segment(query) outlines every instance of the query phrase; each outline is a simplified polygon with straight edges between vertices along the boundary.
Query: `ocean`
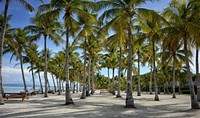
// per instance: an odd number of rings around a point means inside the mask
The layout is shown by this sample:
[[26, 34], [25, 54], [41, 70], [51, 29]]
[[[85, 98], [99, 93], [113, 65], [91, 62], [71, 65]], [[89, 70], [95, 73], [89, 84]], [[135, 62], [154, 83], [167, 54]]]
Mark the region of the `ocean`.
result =
[[[4, 92], [7, 93], [18, 93], [24, 91], [24, 86], [23, 85], [15, 84], [6, 84], [4, 85], [3, 86]], [[32, 86], [31, 85], [27, 85], [27, 89], [30, 91], [32, 88]], [[37, 84], [35, 88], [37, 92], [37, 90], [40, 90], [40, 86], [38, 85]], [[54, 90], [54, 87], [52, 86], [49, 87], [51, 88], [49, 89]], [[43, 92], [45, 89], [43, 84], [43, 86]]]

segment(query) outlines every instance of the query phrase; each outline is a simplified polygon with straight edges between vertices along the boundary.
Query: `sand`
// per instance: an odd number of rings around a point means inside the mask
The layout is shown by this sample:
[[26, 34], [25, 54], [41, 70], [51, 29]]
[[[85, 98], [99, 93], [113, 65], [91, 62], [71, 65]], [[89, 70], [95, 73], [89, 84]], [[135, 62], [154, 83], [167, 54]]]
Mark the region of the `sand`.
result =
[[172, 95], [159, 95], [161, 101], [154, 101], [154, 95], [151, 95], [144, 93], [140, 96], [136, 96], [136, 94], [134, 91], [134, 100], [136, 108], [124, 108], [125, 104], [125, 93], [122, 93], [122, 98], [118, 98], [108, 93], [103, 94], [99, 94], [97, 90], [95, 94], [85, 99], [80, 99], [81, 93], [76, 93], [72, 95], [75, 105], [70, 105], [66, 106], [64, 103], [65, 98], [64, 93], [59, 96], [56, 94], [49, 94], [49, 98], [45, 98], [41, 95], [31, 96], [29, 100], [21, 101], [21, 99], [13, 99], [5, 100], [5, 105], [0, 105], [0, 118], [10, 118], [14, 117], [19, 118], [17, 117], [26, 118], [34, 117], [45, 118], [55, 118], [53, 117], [62, 118], [120, 118], [200, 118], [200, 110], [190, 110], [190, 97], [187, 95], [177, 95], [177, 99], [172, 99]]

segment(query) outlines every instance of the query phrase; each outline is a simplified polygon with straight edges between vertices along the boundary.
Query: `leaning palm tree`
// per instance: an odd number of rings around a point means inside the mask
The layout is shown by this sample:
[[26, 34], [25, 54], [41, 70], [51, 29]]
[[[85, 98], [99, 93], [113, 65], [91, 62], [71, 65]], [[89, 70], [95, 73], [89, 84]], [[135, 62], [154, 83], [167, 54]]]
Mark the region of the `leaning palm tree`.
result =
[[[4, 15], [2, 25], [2, 30], [0, 30], [0, 105], [4, 105], [4, 102], [2, 96], [2, 90], [1, 92], [2, 86], [2, 63], [3, 49], [4, 39], [5, 33], [7, 29], [6, 24], [7, 24], [8, 16], [8, 11], [9, 5], [11, 1], [12, 0], [6, 0], [4, 10]], [[27, 2], [25, 1], [27, 0], [14, 0], [20, 2], [27, 10], [32, 11], [35, 9]], [[0, 0], [1, 3], [3, 1], [1, 0]]]
[[193, 4], [189, 3], [193, 1], [181, 0], [183, 1], [172, 0], [169, 5], [169, 7], [164, 10], [164, 15], [169, 21], [171, 25], [165, 28], [167, 29], [165, 30], [172, 31], [174, 32], [172, 34], [166, 33], [169, 35], [177, 36], [178, 37], [177, 40], [182, 41], [184, 46], [183, 45], [184, 49], [185, 59], [187, 69], [189, 88], [190, 88], [191, 104], [191, 108], [195, 109], [200, 108], [199, 104], [198, 103], [197, 98], [194, 91], [194, 87], [191, 75], [190, 67], [189, 62], [189, 56], [188, 52], [189, 42], [192, 42], [191, 39], [195, 39], [193, 37], [197, 38], [200, 30], [199, 29], [198, 25], [196, 25], [194, 18], [195, 14], [198, 13], [199, 13], [197, 8], [197, 10], [190, 9], [192, 8], [191, 5]]
[[31, 49], [30, 51], [28, 44], [30, 40], [30, 38], [32, 37], [28, 36], [28, 32], [25, 31], [25, 30], [18, 28], [14, 29], [10, 29], [9, 33], [9, 37], [6, 38], [5, 41], [4, 53], [10, 52], [12, 53], [11, 58], [12, 61], [14, 55], [15, 57], [16, 55], [16, 59], [20, 61], [20, 64], [22, 76], [24, 87], [24, 92], [27, 92], [28, 91], [27, 88], [24, 72], [23, 65], [23, 59], [24, 55], [22, 55], [26, 52], [27, 52], [31, 53]]

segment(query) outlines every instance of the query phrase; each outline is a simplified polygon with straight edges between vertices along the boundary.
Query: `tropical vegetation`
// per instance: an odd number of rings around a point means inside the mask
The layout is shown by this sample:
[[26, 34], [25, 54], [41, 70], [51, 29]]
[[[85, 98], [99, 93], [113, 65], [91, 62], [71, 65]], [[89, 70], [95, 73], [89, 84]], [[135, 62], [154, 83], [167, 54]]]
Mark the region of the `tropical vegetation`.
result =
[[[121, 91], [126, 91], [125, 107], [130, 108], [135, 108], [133, 91], [137, 91], [138, 96], [142, 96], [142, 91], [146, 91], [151, 94], [154, 93], [154, 100], [159, 102], [159, 93], [163, 92], [166, 94], [172, 92], [172, 98], [178, 98], [176, 92], [182, 93], [189, 90], [191, 101], [191, 108], [195, 109], [199, 109], [200, 92], [199, 88], [195, 93], [195, 88], [200, 86], [199, 69], [199, 50], [200, 44], [199, 39], [200, 35], [200, 4], [199, 0], [171, 0], [167, 8], [160, 12], [140, 7], [147, 2], [147, 0], [89, 0], [52, 0], [48, 3], [41, 0], [41, 4], [37, 9], [35, 17], [30, 19], [31, 24], [22, 28], [12, 28], [9, 24], [8, 8], [11, 0], [6, 0], [3, 13], [0, 17], [0, 104], [3, 105], [2, 62], [3, 54], [9, 53], [11, 55], [10, 60], [14, 58], [19, 62], [21, 70], [24, 87], [24, 92], [28, 91], [24, 74], [24, 65], [28, 65], [27, 67], [31, 73], [33, 82], [33, 90], [36, 94], [34, 74], [38, 74], [42, 94], [43, 90], [40, 72], [44, 73], [45, 86], [44, 97], [48, 97], [48, 93], [51, 89], [49, 84], [50, 78], [48, 75], [49, 73], [53, 82], [53, 93], [58, 92], [59, 96], [65, 90], [65, 105], [74, 104], [71, 94], [79, 91], [80, 87], [82, 92], [80, 99], [86, 99], [86, 97], [95, 93], [95, 89], [108, 89], [113, 96], [117, 90], [116, 98], [121, 97]], [[47, 46], [49, 38], [56, 46], [63, 45], [62, 49], [58, 51], [52, 50]], [[16, 0], [22, 4], [29, 12], [35, 9], [25, 0]], [[151, 71], [145, 74], [141, 74], [141, 70], [142, 66], [148, 66]], [[41, 39], [44, 41], [42, 50], [39, 50], [37, 41]], [[99, 70], [108, 68], [108, 75], [106, 76], [101, 74]], [[191, 65], [196, 65], [196, 74], [191, 72]], [[195, 63], [190, 59], [196, 55]], [[188, 86], [190, 89], [183, 89]], [[196, 54], [192, 53], [195, 49]], [[73, 88], [73, 92], [69, 91]], [[117, 75], [114, 73], [118, 71]], [[153, 0], [148, 1], [154, 2]]]

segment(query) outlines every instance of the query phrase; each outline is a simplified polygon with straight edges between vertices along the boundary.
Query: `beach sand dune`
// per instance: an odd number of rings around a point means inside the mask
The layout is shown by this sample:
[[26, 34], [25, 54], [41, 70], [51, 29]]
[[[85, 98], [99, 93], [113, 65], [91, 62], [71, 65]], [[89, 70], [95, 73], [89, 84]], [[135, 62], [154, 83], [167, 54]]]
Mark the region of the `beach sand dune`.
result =
[[0, 106], [0, 118], [11, 118], [15, 117], [26, 118], [34, 117], [47, 118], [55, 118], [53, 117], [62, 118], [119, 118], [200, 118], [200, 110], [190, 110], [190, 96], [186, 95], [177, 95], [177, 99], [172, 99], [172, 95], [159, 95], [161, 101], [154, 101], [154, 95], [151, 95], [144, 93], [139, 98], [134, 92], [134, 100], [136, 108], [132, 109], [124, 108], [125, 104], [125, 93], [122, 93], [122, 98], [118, 98], [108, 93], [104, 94], [100, 94], [97, 90], [95, 94], [85, 99], [79, 99], [81, 94], [82, 93], [76, 93], [72, 95], [75, 105], [71, 105], [67, 106], [64, 105], [64, 100], [65, 98], [64, 93], [59, 96], [55, 94], [49, 94], [49, 98], [45, 98], [41, 95], [31, 96], [29, 100], [21, 101], [21, 99], [15, 99], [5, 100], [5, 105]]

